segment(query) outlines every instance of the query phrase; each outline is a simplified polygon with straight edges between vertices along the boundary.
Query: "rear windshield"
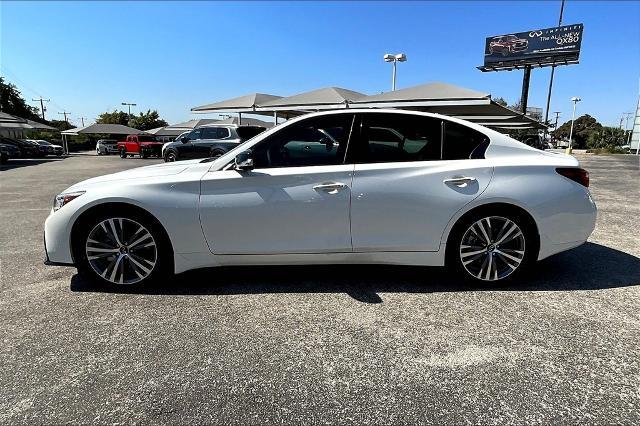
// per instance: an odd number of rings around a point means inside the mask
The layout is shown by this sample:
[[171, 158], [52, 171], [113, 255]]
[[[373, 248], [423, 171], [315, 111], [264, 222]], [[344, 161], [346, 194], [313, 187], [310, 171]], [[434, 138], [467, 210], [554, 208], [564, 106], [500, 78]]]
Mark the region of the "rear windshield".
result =
[[267, 130], [263, 127], [257, 126], [243, 126], [237, 128], [237, 132], [240, 138], [244, 141], [250, 139], [259, 134], [265, 130]]

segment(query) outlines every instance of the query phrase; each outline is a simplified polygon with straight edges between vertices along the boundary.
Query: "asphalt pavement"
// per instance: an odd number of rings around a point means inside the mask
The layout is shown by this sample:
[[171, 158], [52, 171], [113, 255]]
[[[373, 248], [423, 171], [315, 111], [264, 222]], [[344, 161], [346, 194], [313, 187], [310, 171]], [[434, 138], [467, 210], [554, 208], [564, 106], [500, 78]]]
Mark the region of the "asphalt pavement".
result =
[[0, 423], [312, 423], [424, 423], [447, 424], [476, 423], [640, 423], [640, 177], [638, 156], [577, 156], [591, 174], [591, 190], [599, 209], [597, 227], [588, 244], [540, 262], [531, 273], [509, 288], [491, 289], [464, 286], [441, 268], [365, 266], [293, 267], [245, 267], [210, 269], [187, 273], [144, 293], [108, 292], [89, 286], [77, 277], [73, 268], [43, 266], [42, 231], [55, 194], [82, 179], [158, 162], [87, 154], [58, 159], [13, 161], [0, 168], [0, 401]]

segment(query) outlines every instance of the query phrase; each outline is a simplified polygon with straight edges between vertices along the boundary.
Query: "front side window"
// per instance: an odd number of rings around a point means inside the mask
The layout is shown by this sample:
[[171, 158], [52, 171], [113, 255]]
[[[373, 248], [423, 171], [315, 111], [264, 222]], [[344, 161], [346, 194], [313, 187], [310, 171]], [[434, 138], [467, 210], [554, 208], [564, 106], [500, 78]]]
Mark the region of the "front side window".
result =
[[265, 168], [334, 165], [343, 163], [347, 145], [351, 131], [353, 119], [353, 114], [337, 114], [310, 118], [288, 126], [263, 141], [252, 149], [255, 168]]
[[429, 117], [402, 114], [372, 113], [362, 115], [361, 142], [356, 151], [356, 162], [364, 163], [404, 162], [437, 160], [441, 158], [442, 139], [441, 134], [441, 120]]
[[202, 132], [201, 129], [194, 129], [188, 136], [189, 140], [197, 140], [202, 138], [201, 135]]

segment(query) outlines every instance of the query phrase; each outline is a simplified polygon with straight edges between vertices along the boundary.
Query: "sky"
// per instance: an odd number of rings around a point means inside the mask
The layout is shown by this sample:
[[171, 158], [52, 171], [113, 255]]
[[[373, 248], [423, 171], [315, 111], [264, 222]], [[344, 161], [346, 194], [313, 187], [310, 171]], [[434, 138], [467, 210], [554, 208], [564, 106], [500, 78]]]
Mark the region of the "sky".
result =
[[[373, 95], [391, 89], [391, 66], [382, 59], [385, 53], [405, 53], [409, 60], [398, 65], [397, 88], [402, 88], [438, 80], [504, 98], [511, 104], [520, 98], [523, 71], [481, 73], [476, 67], [482, 64], [485, 37], [556, 26], [561, 1], [359, 2], [204, 2], [145, 1], [141, 2], [36, 2], [0, 1], [0, 73], [10, 82], [15, 83], [32, 105], [39, 106], [32, 98], [49, 98], [47, 119], [62, 118], [56, 113], [69, 110], [71, 123], [91, 123], [102, 111], [122, 109], [121, 102], [136, 102], [133, 112], [155, 109], [171, 124], [206, 115], [193, 115], [189, 108], [255, 92], [286, 96], [328, 86], [342, 87]], [[563, 24], [585, 23], [579, 65], [557, 67], [550, 111], [561, 111], [560, 123], [571, 119], [571, 96], [581, 96], [577, 114], [589, 113], [605, 124], [618, 126], [623, 112], [635, 111], [640, 88], [640, 2], [636, 1], [566, 1]], [[528, 106], [545, 107], [550, 67], [532, 71]]]

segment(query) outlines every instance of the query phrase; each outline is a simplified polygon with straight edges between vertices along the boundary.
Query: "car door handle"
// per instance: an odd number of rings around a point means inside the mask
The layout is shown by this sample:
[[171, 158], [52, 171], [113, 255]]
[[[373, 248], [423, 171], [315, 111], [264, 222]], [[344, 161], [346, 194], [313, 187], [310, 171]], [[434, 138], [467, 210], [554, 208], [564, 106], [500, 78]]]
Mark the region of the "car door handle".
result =
[[459, 177], [454, 177], [447, 179], [446, 178], [443, 182], [446, 184], [452, 184], [458, 186], [465, 186], [471, 183], [476, 181], [476, 177], [467, 177], [461, 176]]
[[330, 194], [334, 194], [341, 190], [347, 188], [347, 185], [343, 183], [337, 182], [328, 182], [330, 183], [325, 183], [313, 186], [313, 189], [317, 191], [322, 191], [326, 192]]

